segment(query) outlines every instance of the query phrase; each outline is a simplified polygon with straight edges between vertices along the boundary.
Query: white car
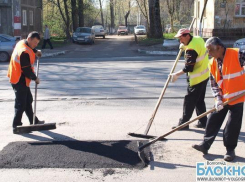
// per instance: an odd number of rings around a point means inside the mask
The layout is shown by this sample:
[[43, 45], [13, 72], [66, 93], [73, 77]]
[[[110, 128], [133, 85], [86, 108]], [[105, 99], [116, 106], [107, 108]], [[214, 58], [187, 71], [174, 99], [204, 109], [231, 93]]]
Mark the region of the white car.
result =
[[243, 38], [238, 40], [234, 43], [233, 48], [240, 48], [240, 50], [245, 50], [245, 38]]
[[141, 35], [139, 34], [144, 35], [146, 34], [146, 29], [144, 25], [139, 25], [135, 27], [134, 28], [134, 33], [137, 35]]
[[103, 37], [104, 40], [105, 38], [106, 32], [103, 27], [102, 25], [94, 25], [96, 26], [92, 26], [92, 30], [93, 29], [95, 33], [95, 37]]

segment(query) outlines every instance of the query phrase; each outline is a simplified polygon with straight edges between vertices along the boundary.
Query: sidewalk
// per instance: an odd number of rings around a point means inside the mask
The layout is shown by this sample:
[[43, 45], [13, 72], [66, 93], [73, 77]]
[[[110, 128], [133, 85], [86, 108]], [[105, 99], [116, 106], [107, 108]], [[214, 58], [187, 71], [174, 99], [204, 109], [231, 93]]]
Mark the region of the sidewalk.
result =
[[70, 49], [71, 44], [70, 44], [60, 47], [52, 49], [48, 48], [40, 50], [42, 51], [42, 57], [51, 57], [59, 55], [62, 55], [69, 51]]
[[[149, 46], [144, 46], [138, 45], [139, 49], [138, 47], [138, 52], [140, 53], [152, 55], [156, 55], [173, 56], [177, 56], [177, 55], [179, 51], [179, 46], [170, 47], [170, 48], [163, 47], [163, 45], [162, 43], [160, 44]], [[237, 40], [222, 40], [222, 41], [225, 45], [228, 48], [232, 48], [234, 43]]]

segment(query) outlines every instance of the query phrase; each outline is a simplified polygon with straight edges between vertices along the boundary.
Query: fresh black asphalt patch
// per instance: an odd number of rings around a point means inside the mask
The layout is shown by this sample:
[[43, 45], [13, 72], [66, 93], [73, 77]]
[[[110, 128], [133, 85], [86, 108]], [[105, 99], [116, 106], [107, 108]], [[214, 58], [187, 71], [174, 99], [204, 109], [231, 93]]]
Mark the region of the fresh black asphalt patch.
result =
[[[137, 168], [141, 169], [143, 166], [141, 161], [138, 156], [137, 152], [138, 150], [137, 145], [137, 141], [121, 140], [119, 141], [69, 141], [25, 142], [13, 142], [8, 144], [0, 153], [0, 168], [29, 168], [27, 169], [36, 168]], [[146, 154], [149, 154], [149, 149], [146, 149]], [[144, 143], [147, 141], [141, 141]]]

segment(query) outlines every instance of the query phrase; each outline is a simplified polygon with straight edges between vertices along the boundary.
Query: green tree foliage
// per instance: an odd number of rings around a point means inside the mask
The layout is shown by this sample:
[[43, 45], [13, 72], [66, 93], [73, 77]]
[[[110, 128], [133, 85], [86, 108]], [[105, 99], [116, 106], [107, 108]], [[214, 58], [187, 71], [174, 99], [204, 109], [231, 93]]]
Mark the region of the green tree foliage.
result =
[[[49, 0], [43, 0], [43, 25], [47, 24], [49, 27], [52, 34], [52, 35], [60, 37], [64, 37], [69, 38], [66, 33], [66, 31], [70, 31], [70, 35], [73, 31], [72, 21], [72, 15], [71, 0], [66, 0], [67, 4], [67, 11], [65, 11], [64, 2], [64, 0]], [[96, 0], [83, 0], [83, 4], [84, 22], [84, 26], [91, 27], [94, 23], [98, 15], [99, 10], [96, 6]], [[63, 21], [66, 20], [67, 12], [70, 19], [69, 24], [69, 26], [66, 25], [67, 22]], [[62, 15], [59, 9], [59, 5], [65, 17], [62, 18]], [[79, 5], [78, 0], [77, 0], [76, 7], [77, 5], [77, 9]], [[61, 3], [59, 4], [58, 5], [58, 1]]]

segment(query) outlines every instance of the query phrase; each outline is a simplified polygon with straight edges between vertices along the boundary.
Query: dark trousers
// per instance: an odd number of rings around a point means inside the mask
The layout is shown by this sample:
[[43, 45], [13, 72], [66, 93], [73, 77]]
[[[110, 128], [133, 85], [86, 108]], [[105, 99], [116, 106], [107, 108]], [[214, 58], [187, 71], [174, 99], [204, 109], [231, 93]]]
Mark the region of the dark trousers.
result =
[[223, 134], [223, 138], [224, 146], [226, 147], [227, 151], [231, 151], [235, 149], [237, 145], [239, 135], [241, 127], [243, 114], [243, 103], [237, 103], [239, 104], [231, 105], [226, 105], [222, 110], [218, 112], [214, 112], [209, 115], [205, 132], [203, 144], [206, 149], [210, 148], [221, 127], [226, 116], [229, 110], [228, 120], [224, 129]]
[[[208, 80], [209, 79], [207, 79], [197, 85], [191, 86], [188, 85], [187, 90], [187, 94], [185, 95], [183, 107], [183, 114], [181, 119], [180, 120], [179, 125], [184, 123], [190, 120], [195, 108], [197, 116], [205, 112], [206, 112], [206, 106], [204, 101], [206, 92], [206, 88]], [[204, 126], [205, 126], [207, 121], [207, 117], [206, 116], [202, 118], [198, 121]]]
[[50, 39], [44, 39], [43, 42], [42, 49], [45, 49], [46, 45], [47, 42], [52, 50], [53, 49], [52, 42], [51, 44]]
[[[29, 120], [30, 124], [34, 123], [33, 122], [33, 111], [32, 106], [33, 98], [31, 93], [30, 88], [25, 85], [25, 81], [20, 81], [16, 84], [12, 84], [13, 89], [15, 93], [15, 103], [14, 107], [15, 109], [15, 113], [12, 126], [15, 127], [23, 124], [21, 123], [23, 112], [25, 112]], [[38, 120], [37, 116], [35, 119], [35, 122], [39, 121]]]

